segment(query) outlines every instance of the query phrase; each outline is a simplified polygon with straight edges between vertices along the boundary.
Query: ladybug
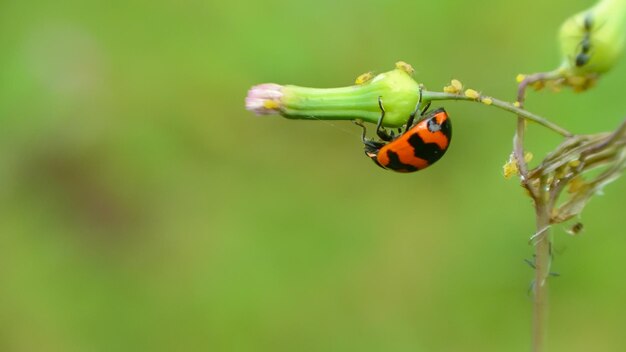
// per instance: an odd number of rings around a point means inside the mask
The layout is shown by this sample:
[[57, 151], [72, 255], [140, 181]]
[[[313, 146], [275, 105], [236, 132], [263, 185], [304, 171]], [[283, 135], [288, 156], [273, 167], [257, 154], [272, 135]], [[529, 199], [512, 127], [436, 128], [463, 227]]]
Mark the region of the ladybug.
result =
[[[429, 108], [430, 102], [420, 113], [421, 96], [416, 109], [410, 117], [402, 134], [402, 129], [398, 129], [399, 135], [395, 136], [394, 132], [388, 133], [382, 128], [385, 111], [380, 96], [378, 102], [382, 112], [376, 127], [377, 136], [383, 141], [377, 141], [366, 138], [366, 127], [360, 122], [354, 122], [363, 128], [362, 141], [365, 146], [365, 154], [379, 166], [386, 169], [404, 173], [413, 172], [426, 168], [436, 162], [444, 155], [450, 144], [452, 132], [451, 122], [445, 110], [440, 108], [426, 112]], [[415, 116], [419, 111], [422, 118], [413, 124]]]

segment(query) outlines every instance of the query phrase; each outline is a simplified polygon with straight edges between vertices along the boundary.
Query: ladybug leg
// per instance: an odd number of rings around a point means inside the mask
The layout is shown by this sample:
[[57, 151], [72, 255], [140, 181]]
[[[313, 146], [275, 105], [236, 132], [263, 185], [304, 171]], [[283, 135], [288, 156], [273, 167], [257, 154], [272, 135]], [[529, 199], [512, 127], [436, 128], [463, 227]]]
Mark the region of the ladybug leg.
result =
[[363, 124], [361, 120], [355, 120], [354, 123], [362, 128], [363, 130], [361, 138], [363, 143], [365, 147], [364, 151], [366, 156], [373, 160], [376, 164], [382, 168], [385, 168], [378, 162], [377, 158], [378, 152], [385, 144], [384, 142], [379, 142], [367, 139], [366, 136], [366, 128], [364, 124]]
[[385, 111], [383, 105], [381, 96], [379, 96], [378, 99], [378, 103], [382, 113], [381, 112], [381, 116], [379, 119], [376, 127], [376, 131], [379, 138], [384, 141], [391, 141], [393, 138], [393, 136], [389, 135], [382, 127], [383, 120], [385, 115]]
[[415, 110], [412, 112], [407, 121], [404, 133], [405, 133], [412, 127], [415, 117], [417, 113], [420, 109], [421, 100], [421, 96], [420, 94], [420, 99], [417, 104]]
[[405, 129], [405, 133], [412, 127], [415, 119], [415, 117], [419, 112], [420, 118], [421, 118], [431, 105], [431, 104], [430, 100], [423, 109], [421, 108], [422, 102], [422, 98], [421, 89], [420, 87], [420, 92], [418, 102], [415, 109], [412, 113], [407, 121]]
[[366, 137], [366, 128], [362, 121], [359, 119], [360, 120], [355, 120], [353, 121], [354, 123], [362, 128], [362, 132], [361, 139], [363, 143], [367, 143], [368, 141], [368, 139]]
[[420, 107], [422, 102], [422, 89], [420, 86], [418, 102], [417, 103], [414, 111], [412, 112], [407, 121], [405, 129], [405, 133], [412, 127], [416, 114], [420, 111]]

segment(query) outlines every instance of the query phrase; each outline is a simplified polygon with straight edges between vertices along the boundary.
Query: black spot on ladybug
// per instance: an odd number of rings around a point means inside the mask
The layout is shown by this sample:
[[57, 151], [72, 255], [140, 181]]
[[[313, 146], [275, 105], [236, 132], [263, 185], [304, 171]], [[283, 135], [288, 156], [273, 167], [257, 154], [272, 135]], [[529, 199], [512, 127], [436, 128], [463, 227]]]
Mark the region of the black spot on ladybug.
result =
[[414, 155], [419, 158], [423, 159], [427, 161], [429, 165], [440, 159], [443, 155], [445, 151], [440, 148], [436, 143], [425, 143], [417, 133], [410, 136], [408, 140], [409, 144], [413, 147], [414, 151]]
[[445, 119], [443, 123], [440, 125], [441, 131], [448, 139], [448, 142], [450, 142], [452, 131], [451, 124], [449, 119]]
[[409, 172], [416, 171], [418, 170], [415, 166], [402, 163], [399, 158], [398, 154], [388, 149], [387, 154], [387, 155], [389, 159], [389, 163], [384, 167], [391, 169], [399, 171], [402, 170]]

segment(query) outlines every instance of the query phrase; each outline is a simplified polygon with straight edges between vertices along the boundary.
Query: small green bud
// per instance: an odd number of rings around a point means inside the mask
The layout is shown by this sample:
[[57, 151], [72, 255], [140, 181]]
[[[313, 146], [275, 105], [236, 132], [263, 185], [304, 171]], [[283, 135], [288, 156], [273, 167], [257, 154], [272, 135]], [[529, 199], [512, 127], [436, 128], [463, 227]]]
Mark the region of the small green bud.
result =
[[561, 27], [559, 36], [563, 61], [560, 69], [565, 77], [579, 77], [590, 79], [611, 69], [617, 62], [623, 50], [626, 39], [626, 0], [600, 0], [596, 5], [567, 19]]
[[262, 84], [251, 88], [246, 99], [246, 108], [261, 115], [272, 114], [279, 114], [287, 118], [298, 119], [335, 120], [351, 120], [360, 119], [372, 123], [376, 123], [381, 115], [378, 99], [381, 99], [385, 112], [384, 125], [388, 127], [399, 127], [406, 123], [409, 117], [414, 111], [419, 100], [420, 88], [410, 75], [412, 68], [404, 63], [399, 63], [395, 69], [378, 75], [368, 80], [361, 79], [358, 85], [335, 88], [310, 88], [291, 85]]

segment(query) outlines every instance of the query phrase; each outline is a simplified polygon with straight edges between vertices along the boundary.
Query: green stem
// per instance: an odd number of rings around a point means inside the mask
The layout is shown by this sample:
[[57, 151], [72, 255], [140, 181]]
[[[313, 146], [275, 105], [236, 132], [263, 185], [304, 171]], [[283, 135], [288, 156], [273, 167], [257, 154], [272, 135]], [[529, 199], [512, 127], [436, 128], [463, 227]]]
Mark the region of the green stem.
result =
[[533, 333], [532, 352], [540, 352], [544, 351], [547, 327], [546, 326], [547, 318], [548, 294], [547, 279], [550, 272], [551, 254], [550, 213], [551, 207], [548, 200], [546, 199], [547, 195], [544, 191], [540, 191], [540, 199], [537, 200], [536, 207], [536, 227], [538, 232], [542, 232], [535, 242], [535, 263], [534, 293], [533, 308]]
[[[494, 106], [506, 111], [516, 114], [526, 119], [537, 123], [565, 137], [570, 137], [574, 135], [571, 132], [540, 116], [517, 107], [510, 103], [490, 97], [491, 101], [490, 106]], [[462, 95], [450, 93], [434, 92], [423, 90], [422, 93], [422, 98], [424, 101], [443, 100], [457, 100], [478, 102], [482, 102], [480, 98], [478, 99], [469, 97]]]
[[320, 119], [341, 119], [346, 116], [350, 117], [354, 111], [365, 112], [371, 112], [376, 120], [380, 115], [380, 110], [378, 106], [378, 97], [381, 96], [380, 89], [374, 85], [358, 85], [353, 86], [334, 88], [312, 88], [296, 86], [286, 86], [288, 92], [283, 100], [284, 104], [284, 113], [290, 117], [294, 116], [306, 118], [313, 114]]

